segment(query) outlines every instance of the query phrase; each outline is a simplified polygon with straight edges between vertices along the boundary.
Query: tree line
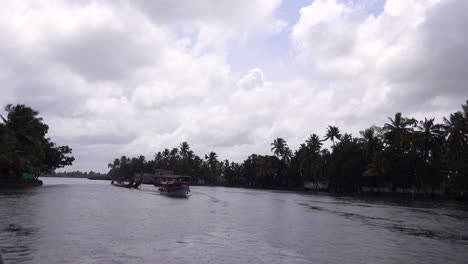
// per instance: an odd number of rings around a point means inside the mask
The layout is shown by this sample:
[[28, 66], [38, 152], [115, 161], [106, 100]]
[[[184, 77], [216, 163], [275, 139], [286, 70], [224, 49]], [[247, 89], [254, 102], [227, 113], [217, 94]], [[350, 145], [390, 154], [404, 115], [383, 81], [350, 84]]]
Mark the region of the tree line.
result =
[[108, 179], [108, 177], [107, 173], [102, 173], [91, 171], [87, 172], [75, 171], [66, 171], [62, 172], [53, 172], [49, 174], [45, 174], [44, 176], [49, 177], [57, 177], [76, 178], [97, 178]]
[[[283, 138], [277, 138], [271, 144], [272, 155], [261, 155], [253, 154], [241, 163], [220, 160], [215, 152], [207, 153], [203, 158], [196, 155], [190, 148], [188, 142], [182, 142], [179, 147], [156, 152], [152, 160], [146, 161], [144, 156], [129, 158], [123, 156], [108, 164], [109, 175], [132, 177], [134, 172], [153, 172], [155, 168], [171, 170], [178, 174], [188, 175], [205, 180], [209, 184], [220, 184], [230, 186], [247, 186], [269, 188], [303, 186], [306, 181], [318, 189], [325, 189], [332, 192], [360, 192], [364, 186], [380, 190], [381, 187], [387, 191], [408, 190], [430, 193], [437, 191], [456, 192], [468, 190], [468, 100], [460, 110], [443, 119], [443, 123], [437, 123], [433, 117], [419, 120], [397, 113], [382, 126], [373, 126], [362, 130], [358, 136], [341, 132], [337, 126], [328, 126], [323, 137], [313, 133], [293, 152]], [[323, 143], [328, 140], [332, 143], [330, 148], [324, 148]]]
[[29, 107], [21, 104], [15, 105], [10, 105], [5, 106], [6, 117], [0, 115], [1, 120], [0, 125], [0, 187], [9, 183], [19, 182], [23, 178], [35, 180], [42, 174], [52, 172], [56, 169], [71, 165], [75, 158], [71, 156], [72, 150], [69, 146], [57, 146], [50, 138], [46, 137], [49, 127], [43, 121], [38, 112]]

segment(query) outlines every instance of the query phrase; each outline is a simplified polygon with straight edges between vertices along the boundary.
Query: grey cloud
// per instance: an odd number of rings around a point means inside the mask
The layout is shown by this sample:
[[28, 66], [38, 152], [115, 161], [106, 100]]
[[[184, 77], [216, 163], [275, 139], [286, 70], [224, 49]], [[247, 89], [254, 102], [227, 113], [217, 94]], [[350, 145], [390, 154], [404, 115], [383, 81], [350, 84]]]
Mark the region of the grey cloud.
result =
[[122, 134], [118, 131], [113, 131], [115, 132], [110, 134], [88, 135], [83, 135], [73, 138], [69, 139], [70, 143], [70, 144], [85, 145], [99, 145], [103, 144], [110, 145], [116, 145], [127, 144], [129, 143], [136, 138], [136, 135], [130, 135]]
[[[263, 13], [269, 13], [268, 8], [276, 7], [279, 2], [275, 0], [271, 1], [263, 1], [263, 3], [258, 1], [250, 1], [250, 3], [246, 5], [246, 3], [241, 1], [217, 0], [194, 1], [188, 0], [182, 0], [176, 5], [170, 1], [133, 0], [129, 2], [138, 7], [156, 21], [164, 23], [176, 23], [181, 21], [190, 23], [202, 21], [216, 23], [225, 23], [222, 21], [227, 21], [230, 23], [244, 23], [245, 21], [239, 20], [239, 16], [246, 17], [255, 17], [260, 15]], [[263, 7], [263, 10], [257, 7]], [[253, 8], [252, 5], [256, 7], [258, 8]]]
[[72, 167], [67, 167], [63, 170], [69, 171], [74, 170], [90, 171], [91, 170], [104, 173], [108, 171], [107, 164], [114, 159], [126, 154], [121, 152], [112, 145], [108, 145], [103, 144], [99, 145], [83, 145], [71, 146], [73, 150], [73, 155], [75, 158], [75, 165]]
[[[242, 160], [252, 153], [270, 153], [269, 144], [274, 137], [284, 137], [293, 149], [311, 133], [324, 134], [327, 124], [337, 124], [344, 131], [356, 134], [357, 130], [373, 124], [382, 125], [395, 111], [404, 111], [406, 116], [418, 111], [426, 113], [448, 112], [458, 108], [467, 95], [465, 85], [468, 81], [467, 29], [468, 19], [462, 12], [468, 9], [466, 1], [443, 1], [426, 14], [425, 22], [414, 29], [409, 36], [411, 44], [408, 50], [389, 56], [389, 66], [382, 70], [374, 68], [374, 63], [380, 59], [366, 50], [363, 54], [356, 52], [374, 39], [380, 45], [381, 29], [377, 34], [371, 30], [363, 44], [355, 36], [365, 33], [358, 26], [366, 21], [363, 14], [335, 17], [330, 23], [317, 26], [305, 35], [304, 43], [312, 53], [307, 59], [313, 74], [296, 73], [296, 81], [271, 81], [272, 73], [254, 69], [243, 78], [226, 62], [231, 46], [222, 51], [210, 50], [200, 53], [194, 48], [199, 40], [191, 30], [187, 36], [180, 26], [213, 26], [221, 32], [235, 30], [238, 35], [248, 31], [243, 23], [256, 26], [270, 16], [279, 1], [260, 1], [249, 3], [238, 1], [183, 1], [175, 3], [168, 1], [122, 1], [120, 6], [114, 1], [106, 1], [108, 6], [100, 6], [110, 16], [95, 24], [70, 20], [73, 30], [57, 35], [61, 28], [51, 24], [40, 28], [47, 38], [29, 43], [28, 38], [13, 30], [7, 36], [18, 36], [16, 42], [25, 46], [6, 45], [7, 38], [0, 36], [0, 83], [3, 94], [0, 103], [25, 103], [40, 111], [51, 126], [51, 136], [58, 144], [69, 145], [73, 148], [76, 161], [73, 169], [106, 171], [106, 163], [121, 155], [151, 154], [166, 147], [174, 147], [186, 139], [199, 156], [211, 150], [219, 151], [218, 157]], [[68, 1], [62, 2], [65, 10], [74, 10], [85, 7], [94, 1], [74, 1], [71, 9]], [[329, 75], [317, 77], [317, 67], [320, 62], [331, 65]], [[335, 72], [342, 64], [363, 66], [354, 71]], [[221, 38], [217, 31], [206, 41], [216, 41], [210, 38]], [[112, 24], [116, 16], [120, 19], [118, 25]], [[32, 23], [28, 28], [37, 29]], [[90, 12], [85, 14], [92, 16], [97, 14]], [[246, 40], [245, 45], [254, 45]], [[359, 73], [349, 77], [349, 73]]]
[[[44, 65], [44, 69], [37, 67], [32, 67], [28, 65], [17, 64], [17, 65], [10, 64], [12, 72], [1, 78], [1, 85], [5, 87], [9, 92], [7, 96], [0, 99], [0, 104], [19, 103], [29, 105], [35, 108], [40, 109], [42, 114], [51, 114], [63, 116], [72, 116], [76, 113], [79, 106], [84, 104], [85, 99], [82, 92], [76, 90], [75, 84], [64, 80], [60, 81], [51, 77], [52, 72], [47, 73], [47, 66]], [[55, 73], [60, 74], [60, 72]]]
[[468, 26], [468, 18], [465, 11], [468, 7], [468, 1], [462, 1], [448, 0], [442, 1], [428, 12], [426, 19], [415, 36], [415, 41], [402, 56], [402, 60], [397, 60], [391, 70], [387, 73], [387, 77], [394, 89], [390, 95], [394, 98], [396, 105], [411, 112], [423, 107], [430, 107], [430, 102], [438, 97], [446, 98], [458, 105], [462, 102], [464, 98], [468, 98], [468, 52]]
[[153, 43], [154, 45], [151, 49], [147, 46], [137, 41], [135, 36], [130, 35], [129, 32], [115, 32], [111, 30], [103, 28], [103, 29], [83, 33], [67, 40], [55, 47], [55, 60], [71, 68], [90, 81], [113, 80], [120, 80], [124, 79], [133, 73], [138, 68], [151, 63], [156, 63], [159, 56], [157, 43]]
[[[336, 12], [316, 23], [311, 23], [320, 14], [318, 10], [307, 9], [309, 13], [303, 13], [300, 20], [294, 27], [292, 37], [301, 57], [309, 63], [312, 69], [318, 71], [327, 70], [327, 75], [321, 77], [336, 93], [333, 99], [338, 108], [354, 110], [345, 112], [339, 118], [345, 118], [349, 121], [354, 114], [364, 111], [365, 118], [369, 116], [377, 118], [379, 113], [386, 115], [398, 111], [403, 111], [411, 113], [418, 111], [434, 111], [434, 100], [450, 101], [455, 109], [468, 94], [466, 84], [468, 80], [468, 27], [468, 19], [464, 12], [468, 7], [468, 1], [445, 0], [431, 6], [431, 1], [415, 4], [410, 1], [390, 2], [397, 5], [401, 13], [391, 14], [384, 12], [374, 17], [362, 14], [360, 10], [341, 4], [344, 9], [336, 8]], [[329, 4], [334, 5], [334, 1], [319, 1], [312, 4]], [[445, 105], [438, 105], [442, 108], [447, 109]], [[358, 101], [362, 102], [354, 106]]]
[[208, 131], [206, 133], [200, 134], [196, 136], [192, 142], [202, 144], [207, 147], [211, 148], [232, 147], [240, 145], [244, 145], [253, 143], [253, 141], [250, 137], [249, 133], [245, 131], [227, 131], [224, 133], [214, 135]]

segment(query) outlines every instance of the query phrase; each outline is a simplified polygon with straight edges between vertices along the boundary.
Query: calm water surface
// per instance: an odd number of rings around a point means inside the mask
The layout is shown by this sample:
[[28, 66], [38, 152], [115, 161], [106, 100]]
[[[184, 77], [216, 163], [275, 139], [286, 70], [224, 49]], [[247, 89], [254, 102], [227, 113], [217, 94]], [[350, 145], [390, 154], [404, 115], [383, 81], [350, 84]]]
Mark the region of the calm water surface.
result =
[[45, 186], [28, 190], [0, 192], [0, 246], [7, 264], [16, 263], [253, 263], [468, 263], [468, 208], [463, 203], [384, 199], [369, 199], [300, 194], [295, 193], [215, 187], [192, 187], [193, 195], [188, 199], [175, 199], [160, 195], [154, 186], [143, 186], [141, 190], [135, 190], [115, 187], [104, 181], [90, 181], [83, 179], [68, 179], [44, 178]]

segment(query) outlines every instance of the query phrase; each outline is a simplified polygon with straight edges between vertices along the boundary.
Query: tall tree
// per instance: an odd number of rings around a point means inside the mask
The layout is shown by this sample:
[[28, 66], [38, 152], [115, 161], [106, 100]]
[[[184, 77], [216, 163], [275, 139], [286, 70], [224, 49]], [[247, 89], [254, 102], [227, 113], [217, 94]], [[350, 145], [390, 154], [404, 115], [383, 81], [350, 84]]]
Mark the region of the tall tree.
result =
[[318, 152], [321, 148], [323, 144], [318, 135], [312, 133], [306, 141], [307, 147], [308, 147], [314, 151], [316, 151]]
[[34, 174], [36, 179], [41, 174], [46, 172], [48, 173], [56, 169], [72, 164], [74, 157], [70, 155], [72, 151], [70, 147], [66, 146], [58, 146], [48, 138], [45, 137], [49, 129], [48, 125], [44, 123], [38, 112], [29, 107], [20, 104], [14, 105], [9, 104], [4, 108], [7, 113], [6, 117], [0, 115], [1, 120], [4, 122], [0, 124], [0, 141], [1, 145], [0, 156], [0, 174], [13, 175], [18, 177], [20, 173], [27, 173]]
[[181, 143], [179, 149], [180, 147], [180, 154], [182, 158], [182, 159], [186, 159], [189, 151], [190, 149], [189, 144], [185, 141]]
[[389, 117], [388, 118], [390, 122], [389, 123], [385, 123], [384, 128], [384, 132], [386, 143], [390, 146], [395, 149], [402, 149], [402, 145], [409, 134], [410, 134], [411, 130], [410, 125], [414, 124], [414, 120], [402, 117], [402, 113], [398, 112], [393, 119]]
[[275, 139], [274, 140], [271, 144], [271, 151], [278, 157], [282, 157], [284, 154], [287, 145], [286, 141], [282, 138], [279, 138], [279, 137]]
[[334, 126], [328, 126], [325, 138], [324, 140], [331, 140], [333, 144], [334, 147], [335, 145], [335, 141], [336, 139], [340, 140], [342, 135], [341, 136], [340, 131], [338, 127]]

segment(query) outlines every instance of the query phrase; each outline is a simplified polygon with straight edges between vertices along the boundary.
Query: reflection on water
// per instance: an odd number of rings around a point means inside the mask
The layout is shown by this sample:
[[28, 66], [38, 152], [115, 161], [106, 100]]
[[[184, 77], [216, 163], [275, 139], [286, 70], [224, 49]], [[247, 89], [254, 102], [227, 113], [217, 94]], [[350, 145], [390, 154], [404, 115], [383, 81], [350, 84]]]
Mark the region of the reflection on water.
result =
[[369, 199], [301, 194], [286, 192], [210, 187], [193, 187], [190, 199], [174, 199], [159, 195], [155, 187], [143, 186], [141, 190], [117, 188], [104, 181], [90, 181], [82, 179], [64, 179], [46, 178], [44, 187], [25, 190], [0, 192], [0, 246], [7, 264], [14, 263], [229, 263], [447, 263], [464, 263], [468, 257], [468, 208], [463, 203], [449, 202], [419, 201], [403, 199]]

